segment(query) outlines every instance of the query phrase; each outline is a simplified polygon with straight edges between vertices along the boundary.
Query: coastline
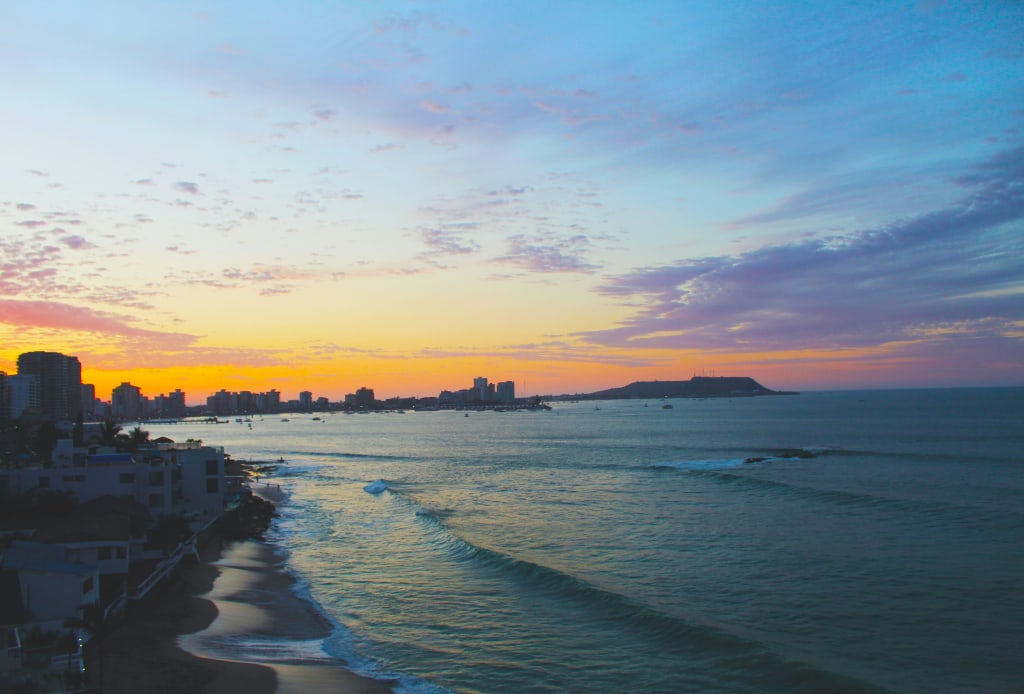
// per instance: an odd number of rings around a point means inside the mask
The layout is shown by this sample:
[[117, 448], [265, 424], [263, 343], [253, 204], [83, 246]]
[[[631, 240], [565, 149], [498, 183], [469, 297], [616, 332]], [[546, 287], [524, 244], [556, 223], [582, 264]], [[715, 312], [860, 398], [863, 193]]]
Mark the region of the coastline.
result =
[[[117, 694], [144, 691], [158, 693], [189, 691], [217, 694], [285, 694], [314, 691], [347, 692], [351, 694], [385, 694], [393, 691], [391, 683], [357, 675], [329, 656], [284, 654], [275, 659], [272, 655], [259, 662], [233, 657], [210, 646], [215, 642], [264, 637], [275, 643], [307, 644], [328, 636], [332, 626], [290, 588], [295, 580], [283, 570], [281, 557], [274, 545], [258, 539], [228, 541], [215, 532], [200, 549], [200, 562], [181, 571], [134, 608], [131, 614], [102, 638], [102, 691]], [[253, 491], [275, 505], [287, 498], [276, 484]], [[240, 656], [246, 646], [236, 646]]]

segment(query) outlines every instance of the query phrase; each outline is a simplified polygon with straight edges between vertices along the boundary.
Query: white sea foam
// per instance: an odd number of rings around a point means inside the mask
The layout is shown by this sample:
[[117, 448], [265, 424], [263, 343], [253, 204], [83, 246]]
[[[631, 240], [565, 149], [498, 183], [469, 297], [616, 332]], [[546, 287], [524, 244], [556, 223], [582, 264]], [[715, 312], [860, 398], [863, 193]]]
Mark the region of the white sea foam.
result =
[[364, 486], [364, 491], [371, 494], [379, 494], [388, 489], [387, 483], [383, 480], [377, 480]]

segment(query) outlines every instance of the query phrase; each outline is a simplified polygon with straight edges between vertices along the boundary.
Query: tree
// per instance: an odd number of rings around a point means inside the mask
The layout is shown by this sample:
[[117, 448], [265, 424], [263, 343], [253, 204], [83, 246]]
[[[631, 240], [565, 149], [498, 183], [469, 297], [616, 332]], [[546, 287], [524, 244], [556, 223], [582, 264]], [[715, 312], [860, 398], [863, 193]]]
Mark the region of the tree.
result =
[[84, 445], [84, 419], [81, 413], [77, 416], [75, 424], [72, 430], [73, 447], [80, 448]]
[[33, 451], [39, 459], [43, 461], [45, 466], [49, 466], [51, 462], [51, 456], [58, 437], [56, 426], [52, 421], [42, 421], [36, 430], [33, 442]]
[[100, 430], [100, 444], [106, 446], [112, 446], [116, 445], [118, 435], [122, 430], [121, 426], [111, 419], [108, 419], [101, 423]]
[[132, 450], [137, 450], [144, 445], [149, 443], [149, 432], [143, 430], [137, 425], [130, 433], [130, 438], [133, 447]]

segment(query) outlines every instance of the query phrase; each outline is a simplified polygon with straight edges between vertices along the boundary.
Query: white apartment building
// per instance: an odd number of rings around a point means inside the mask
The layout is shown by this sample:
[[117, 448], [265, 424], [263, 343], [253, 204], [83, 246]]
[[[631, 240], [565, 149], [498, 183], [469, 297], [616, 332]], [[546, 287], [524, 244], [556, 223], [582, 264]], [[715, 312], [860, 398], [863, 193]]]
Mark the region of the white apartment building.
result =
[[82, 606], [99, 602], [99, 571], [95, 565], [73, 563], [66, 560], [64, 547], [16, 540], [7, 549], [0, 552], [0, 570], [16, 572], [21, 601], [31, 617], [29, 624], [43, 631], [61, 630], [68, 617], [82, 617]]
[[225, 488], [223, 448], [190, 443], [183, 444], [165, 443], [133, 453], [89, 453], [88, 449], [74, 448], [70, 440], [61, 439], [54, 450], [51, 467], [33, 467], [0, 471], [0, 477], [6, 477], [8, 494], [16, 494], [39, 488], [73, 492], [79, 502], [86, 502], [103, 496], [130, 497], [145, 506], [154, 519], [165, 515], [180, 514], [185, 516], [195, 528], [206, 527], [223, 513]]

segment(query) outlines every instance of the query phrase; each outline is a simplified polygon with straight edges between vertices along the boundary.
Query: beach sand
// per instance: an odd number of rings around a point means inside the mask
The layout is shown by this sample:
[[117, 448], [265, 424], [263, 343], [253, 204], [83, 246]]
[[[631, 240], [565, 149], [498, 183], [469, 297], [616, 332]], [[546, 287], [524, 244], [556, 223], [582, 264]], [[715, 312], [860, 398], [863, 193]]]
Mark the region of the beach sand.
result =
[[[270, 544], [255, 540], [226, 544], [216, 536], [202, 549], [202, 561], [182, 572], [135, 606], [130, 616], [101, 640], [103, 659], [103, 691], [118, 694], [189, 692], [219, 694], [295, 694], [311, 692], [338, 692], [356, 694], [384, 694], [392, 691], [392, 684], [356, 675], [319, 651], [319, 641], [329, 634], [332, 627], [290, 588], [294, 580], [282, 570], [283, 559]], [[286, 640], [297, 648], [262, 655], [253, 663], [252, 645], [263, 635], [272, 646]], [[259, 489], [260, 495], [277, 504], [285, 495], [274, 485]], [[247, 647], [231, 646], [232, 640], [247, 640]]]

